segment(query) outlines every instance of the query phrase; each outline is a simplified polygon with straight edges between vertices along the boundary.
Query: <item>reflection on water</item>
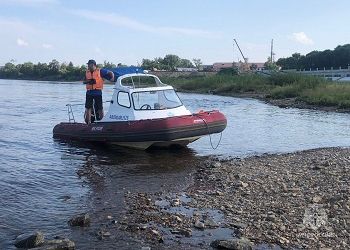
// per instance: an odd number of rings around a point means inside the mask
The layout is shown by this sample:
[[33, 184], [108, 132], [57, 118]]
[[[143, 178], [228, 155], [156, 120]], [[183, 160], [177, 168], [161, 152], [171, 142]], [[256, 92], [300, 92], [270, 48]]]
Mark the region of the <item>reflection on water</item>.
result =
[[[3, 95], [0, 108], [0, 248], [13, 249], [11, 241], [18, 233], [29, 232], [38, 229], [42, 230], [48, 238], [58, 235], [66, 236], [74, 240], [81, 249], [97, 244], [104, 247], [124, 247], [127, 241], [132, 246], [140, 245], [121, 232], [115, 231], [111, 240], [100, 242], [94, 236], [105, 220], [104, 215], [109, 214], [118, 220], [123, 214], [125, 192], [156, 192], [162, 190], [178, 191], [189, 183], [195, 164], [201, 161], [203, 156], [212, 154], [230, 157], [276, 152], [287, 152], [318, 147], [337, 146], [350, 146], [349, 115], [306, 110], [284, 109], [268, 105], [256, 100], [204, 95], [179, 94], [185, 105], [193, 112], [203, 109], [219, 109], [226, 114], [228, 121], [227, 129], [223, 133], [221, 144], [215, 152], [211, 147], [207, 136], [191, 144], [188, 148], [173, 150], [162, 150], [140, 151], [105, 145], [58, 141], [52, 139], [52, 127], [62, 121], [67, 121], [65, 103], [83, 103], [85, 96], [84, 86], [79, 84], [62, 84], [43, 82], [17, 81], [0, 80], [0, 89], [11, 89], [11, 95]], [[84, 230], [68, 228], [67, 222], [71, 216], [81, 212], [89, 212], [94, 214], [92, 226]], [[82, 122], [83, 106], [76, 106], [75, 115]], [[108, 100], [112, 93], [112, 86], [107, 86], [104, 92], [104, 99]], [[214, 135], [212, 139], [214, 146], [219, 139], [219, 135]]]

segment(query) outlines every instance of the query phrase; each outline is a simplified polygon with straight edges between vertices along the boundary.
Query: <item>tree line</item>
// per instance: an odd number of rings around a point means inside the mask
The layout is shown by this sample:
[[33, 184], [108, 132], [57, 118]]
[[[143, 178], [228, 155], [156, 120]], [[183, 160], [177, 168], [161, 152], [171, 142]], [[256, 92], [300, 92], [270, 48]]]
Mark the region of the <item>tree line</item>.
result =
[[[9, 62], [4, 65], [0, 70], [0, 78], [5, 79], [15, 79], [38, 80], [52, 80], [61, 81], [59, 80], [68, 81], [78, 81], [84, 78], [87, 67], [86, 65], [76, 66], [71, 62], [67, 63], [61, 63], [54, 59], [48, 63], [40, 63], [35, 64], [31, 62], [27, 62], [20, 64], [15, 65], [13, 62]], [[106, 61], [102, 64], [99, 64], [98, 67], [113, 68], [117, 66], [114, 64]]]
[[[86, 65], [76, 66], [71, 62], [67, 63], [65, 62], [61, 63], [54, 59], [48, 63], [40, 63], [35, 64], [31, 62], [27, 62], [15, 65], [13, 62], [8, 62], [2, 67], [0, 67], [0, 78], [7, 79], [49, 80], [78, 81], [83, 79], [87, 68]], [[329, 69], [333, 67], [335, 69], [340, 68], [346, 68], [350, 66], [350, 44], [338, 45], [334, 50], [314, 51], [302, 56], [300, 53], [295, 53], [290, 57], [277, 59], [277, 62], [272, 65], [267, 65], [270, 60], [264, 65], [268, 68], [278, 65], [283, 69], [295, 69], [299, 70], [308, 69]], [[143, 59], [140, 66], [148, 70], [160, 70], [175, 71], [179, 68], [196, 68], [200, 70], [202, 67], [201, 59], [194, 59], [190, 60], [181, 58], [177, 55], [169, 54], [162, 58], [160, 57], [153, 59]], [[113, 68], [127, 65], [117, 64], [105, 61], [97, 66], [107, 68]]]
[[150, 59], [143, 59], [142, 62], [142, 67], [147, 70], [157, 70], [176, 71], [178, 67], [179, 68], [194, 68], [201, 69], [202, 63], [201, 59], [194, 59], [191, 61], [188, 59], [183, 59], [176, 55], [170, 54], [167, 55], [163, 58], [159, 57], [152, 60]]
[[[71, 62], [67, 63], [65, 62], [61, 63], [54, 59], [48, 63], [39, 63], [35, 64], [31, 62], [27, 62], [19, 64], [14, 64], [14, 62], [8, 62], [2, 67], [0, 67], [0, 79], [14, 79], [37, 80], [60, 81], [79, 81], [84, 78], [87, 67], [86, 65], [77, 66]], [[174, 71], [178, 68], [200, 68], [202, 64], [201, 59], [193, 59], [193, 63], [187, 59], [182, 59], [178, 56], [169, 54], [162, 58], [156, 58], [153, 60], [147, 59], [143, 59], [140, 66], [148, 70], [167, 70]], [[123, 67], [128, 66], [120, 63], [116, 65], [105, 60], [104, 63], [96, 65], [100, 68], [107, 68], [109, 69], [119, 67]]]
[[301, 55], [300, 53], [294, 53], [291, 57], [283, 58], [278, 59], [276, 63], [278, 65], [284, 69], [295, 69], [300, 70], [307, 69], [305, 70], [314, 69], [312, 70], [320, 69], [320, 70], [324, 69], [329, 69], [333, 67], [335, 69], [342, 68], [346, 68], [350, 66], [350, 44], [341, 45], [337, 46], [334, 50], [313, 51], [305, 55]]

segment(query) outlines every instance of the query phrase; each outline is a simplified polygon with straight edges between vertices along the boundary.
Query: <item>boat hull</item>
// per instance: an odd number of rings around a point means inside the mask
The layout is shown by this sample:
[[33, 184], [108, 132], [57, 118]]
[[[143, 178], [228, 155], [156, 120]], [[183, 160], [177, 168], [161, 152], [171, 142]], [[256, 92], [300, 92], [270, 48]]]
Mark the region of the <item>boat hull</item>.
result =
[[53, 130], [53, 134], [54, 138], [59, 138], [75, 140], [80, 140], [94, 142], [104, 142], [132, 148], [145, 149], [152, 146], [164, 147], [168, 147], [173, 145], [184, 146], [196, 140], [205, 135], [222, 132], [226, 127], [227, 121], [224, 115], [218, 111], [209, 111], [207, 112], [202, 112], [191, 115], [173, 117], [157, 119], [150, 119], [135, 121], [111, 122], [99, 122], [90, 124], [76, 123], [61, 123], [56, 125]]

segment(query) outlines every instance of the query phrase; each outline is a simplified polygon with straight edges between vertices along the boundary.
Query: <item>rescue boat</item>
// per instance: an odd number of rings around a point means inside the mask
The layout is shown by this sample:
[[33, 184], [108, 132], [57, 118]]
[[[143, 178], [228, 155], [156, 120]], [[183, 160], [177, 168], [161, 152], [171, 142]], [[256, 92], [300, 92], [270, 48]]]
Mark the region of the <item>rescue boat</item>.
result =
[[142, 149], [144, 150], [151, 147], [185, 146], [194, 141], [204, 136], [221, 132], [226, 128], [227, 122], [226, 118], [223, 113], [215, 110], [192, 113], [185, 107], [172, 86], [164, 84], [157, 76], [141, 71], [137, 68], [130, 70], [126, 73], [117, 68], [113, 71], [118, 78], [115, 84], [113, 94], [109, 108], [106, 114], [101, 120], [88, 124], [76, 122], [74, 116], [71, 104], [67, 104], [68, 110], [69, 121], [60, 123], [55, 126], [53, 130], [53, 137], [71, 140], [79, 140], [93, 142], [104, 142], [132, 148]]

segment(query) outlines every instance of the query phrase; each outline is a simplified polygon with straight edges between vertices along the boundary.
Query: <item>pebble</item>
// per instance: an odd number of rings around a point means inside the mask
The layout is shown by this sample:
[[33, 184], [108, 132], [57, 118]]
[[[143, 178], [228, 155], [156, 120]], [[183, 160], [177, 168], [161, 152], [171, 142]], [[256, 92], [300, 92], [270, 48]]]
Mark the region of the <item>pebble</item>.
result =
[[89, 226], [90, 224], [90, 218], [89, 214], [81, 214], [83, 215], [79, 215], [72, 218], [68, 221], [68, 224], [73, 227], [78, 226], [82, 227]]
[[199, 221], [200, 220], [196, 220], [195, 224], [194, 225], [195, 228], [203, 230], [205, 228], [205, 224], [204, 223]]
[[174, 218], [176, 221], [181, 223], [182, 221], [182, 219], [178, 216], [174, 216]]
[[176, 206], [174, 207], [180, 206], [181, 203], [179, 199], [177, 198], [178, 199], [173, 199], [171, 204], [173, 205], [171, 206]]
[[44, 242], [44, 236], [42, 232], [38, 231], [35, 232], [30, 234], [22, 234], [16, 237], [14, 245], [18, 248], [32, 248], [37, 247], [43, 244]]
[[246, 183], [242, 181], [240, 181], [240, 185], [244, 188], [248, 187], [248, 183]]
[[215, 248], [220, 249], [226, 249], [245, 250], [249, 250], [253, 249], [254, 244], [252, 242], [245, 238], [240, 238], [238, 239], [233, 239], [221, 240], [217, 240], [213, 241], [210, 245]]
[[319, 203], [322, 199], [322, 197], [320, 196], [314, 196], [312, 199], [313, 202], [315, 203]]
[[209, 218], [207, 219], [206, 219], [204, 223], [205, 227], [214, 228], [220, 227], [218, 226], [220, 225], [213, 220], [214, 219]]

